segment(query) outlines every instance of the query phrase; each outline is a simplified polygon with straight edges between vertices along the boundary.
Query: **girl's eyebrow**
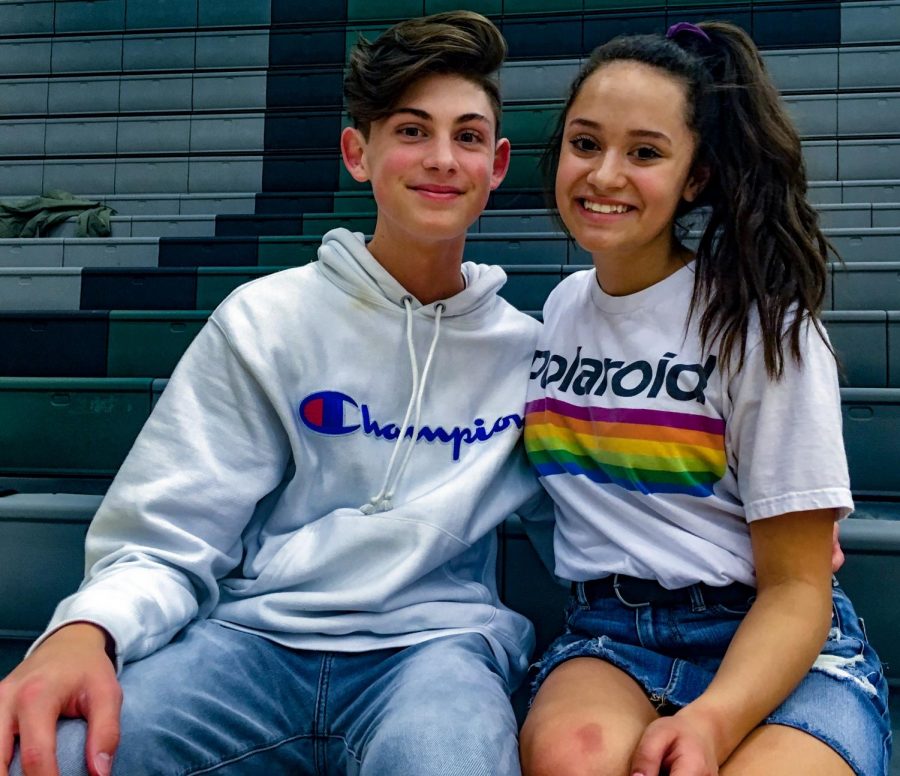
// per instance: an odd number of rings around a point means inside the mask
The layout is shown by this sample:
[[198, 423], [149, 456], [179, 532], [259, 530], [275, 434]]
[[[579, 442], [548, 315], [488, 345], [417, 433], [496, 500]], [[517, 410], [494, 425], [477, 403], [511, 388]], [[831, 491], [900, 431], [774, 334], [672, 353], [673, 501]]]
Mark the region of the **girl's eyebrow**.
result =
[[[671, 139], [665, 134], [656, 130], [642, 129], [636, 129], [627, 131], [628, 137], [649, 138], [661, 140], [671, 143]], [[602, 130], [602, 124], [592, 120], [584, 118], [573, 118], [568, 123], [569, 126], [578, 126], [600, 131]]]

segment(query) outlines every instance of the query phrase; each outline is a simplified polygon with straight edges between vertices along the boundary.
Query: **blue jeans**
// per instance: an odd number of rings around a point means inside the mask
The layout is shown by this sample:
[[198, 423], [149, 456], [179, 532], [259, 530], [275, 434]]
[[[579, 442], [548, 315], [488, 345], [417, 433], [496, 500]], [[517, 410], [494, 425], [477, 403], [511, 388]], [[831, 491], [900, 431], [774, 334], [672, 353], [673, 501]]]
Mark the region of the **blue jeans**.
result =
[[[405, 648], [358, 653], [296, 651], [207, 620], [190, 625], [175, 641], [151, 656], [126, 666], [120, 677], [124, 695], [121, 742], [114, 759], [113, 776], [216, 774], [222, 776], [300, 774], [358, 774], [362, 776], [493, 776], [520, 773], [517, 749], [517, 728], [506, 685], [486, 640], [477, 633], [446, 637]], [[84, 751], [86, 726], [82, 720], [66, 720], [59, 723], [57, 755], [62, 776], [85, 776]], [[10, 772], [14, 776], [22, 773], [16, 756]]]

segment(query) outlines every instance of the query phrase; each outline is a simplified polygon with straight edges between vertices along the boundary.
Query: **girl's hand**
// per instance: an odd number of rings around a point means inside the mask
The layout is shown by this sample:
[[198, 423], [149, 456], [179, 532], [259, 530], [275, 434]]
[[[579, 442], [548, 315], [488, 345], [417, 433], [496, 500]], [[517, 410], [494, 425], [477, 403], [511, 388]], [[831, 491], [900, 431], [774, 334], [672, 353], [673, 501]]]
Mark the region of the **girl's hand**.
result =
[[670, 717], [662, 717], [648, 725], [633, 755], [630, 772], [634, 776], [659, 776], [661, 771], [672, 776], [718, 776], [718, 767], [715, 749], [711, 736], [704, 733], [702, 729], [686, 716], [675, 715]]

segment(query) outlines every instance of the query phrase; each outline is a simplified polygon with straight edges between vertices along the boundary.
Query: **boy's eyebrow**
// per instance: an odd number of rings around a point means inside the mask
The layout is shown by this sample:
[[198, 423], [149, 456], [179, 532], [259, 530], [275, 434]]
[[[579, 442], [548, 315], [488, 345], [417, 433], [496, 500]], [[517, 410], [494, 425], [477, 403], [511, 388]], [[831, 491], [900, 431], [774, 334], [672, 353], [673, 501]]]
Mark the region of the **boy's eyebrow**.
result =
[[[671, 139], [665, 134], [658, 131], [646, 129], [636, 129], [634, 130], [629, 130], [627, 134], [632, 137], [644, 137], [664, 140], [671, 143]], [[575, 118], [568, 122], [569, 126], [575, 125], [597, 130], [602, 130], [602, 125], [598, 122], [583, 118]]]
[[[423, 120], [432, 120], [433, 117], [428, 112], [412, 107], [399, 107], [389, 112], [388, 117], [403, 113], [410, 114]], [[455, 119], [455, 123], [459, 124], [474, 121], [482, 121], [486, 123], [491, 123], [490, 119], [482, 114], [475, 112], [463, 114]]]

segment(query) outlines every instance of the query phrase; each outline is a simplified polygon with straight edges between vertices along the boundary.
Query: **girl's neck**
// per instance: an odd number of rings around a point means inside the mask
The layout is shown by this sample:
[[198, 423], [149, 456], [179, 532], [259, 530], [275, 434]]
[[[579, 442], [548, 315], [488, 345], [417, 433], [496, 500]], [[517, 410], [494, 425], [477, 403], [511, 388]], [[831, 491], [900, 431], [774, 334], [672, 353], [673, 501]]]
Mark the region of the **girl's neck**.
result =
[[677, 242], [669, 241], [664, 251], [644, 251], [627, 254], [596, 253], [592, 255], [598, 281], [603, 291], [611, 296], [624, 296], [639, 292], [660, 282], [688, 264], [693, 258], [693, 253]]

